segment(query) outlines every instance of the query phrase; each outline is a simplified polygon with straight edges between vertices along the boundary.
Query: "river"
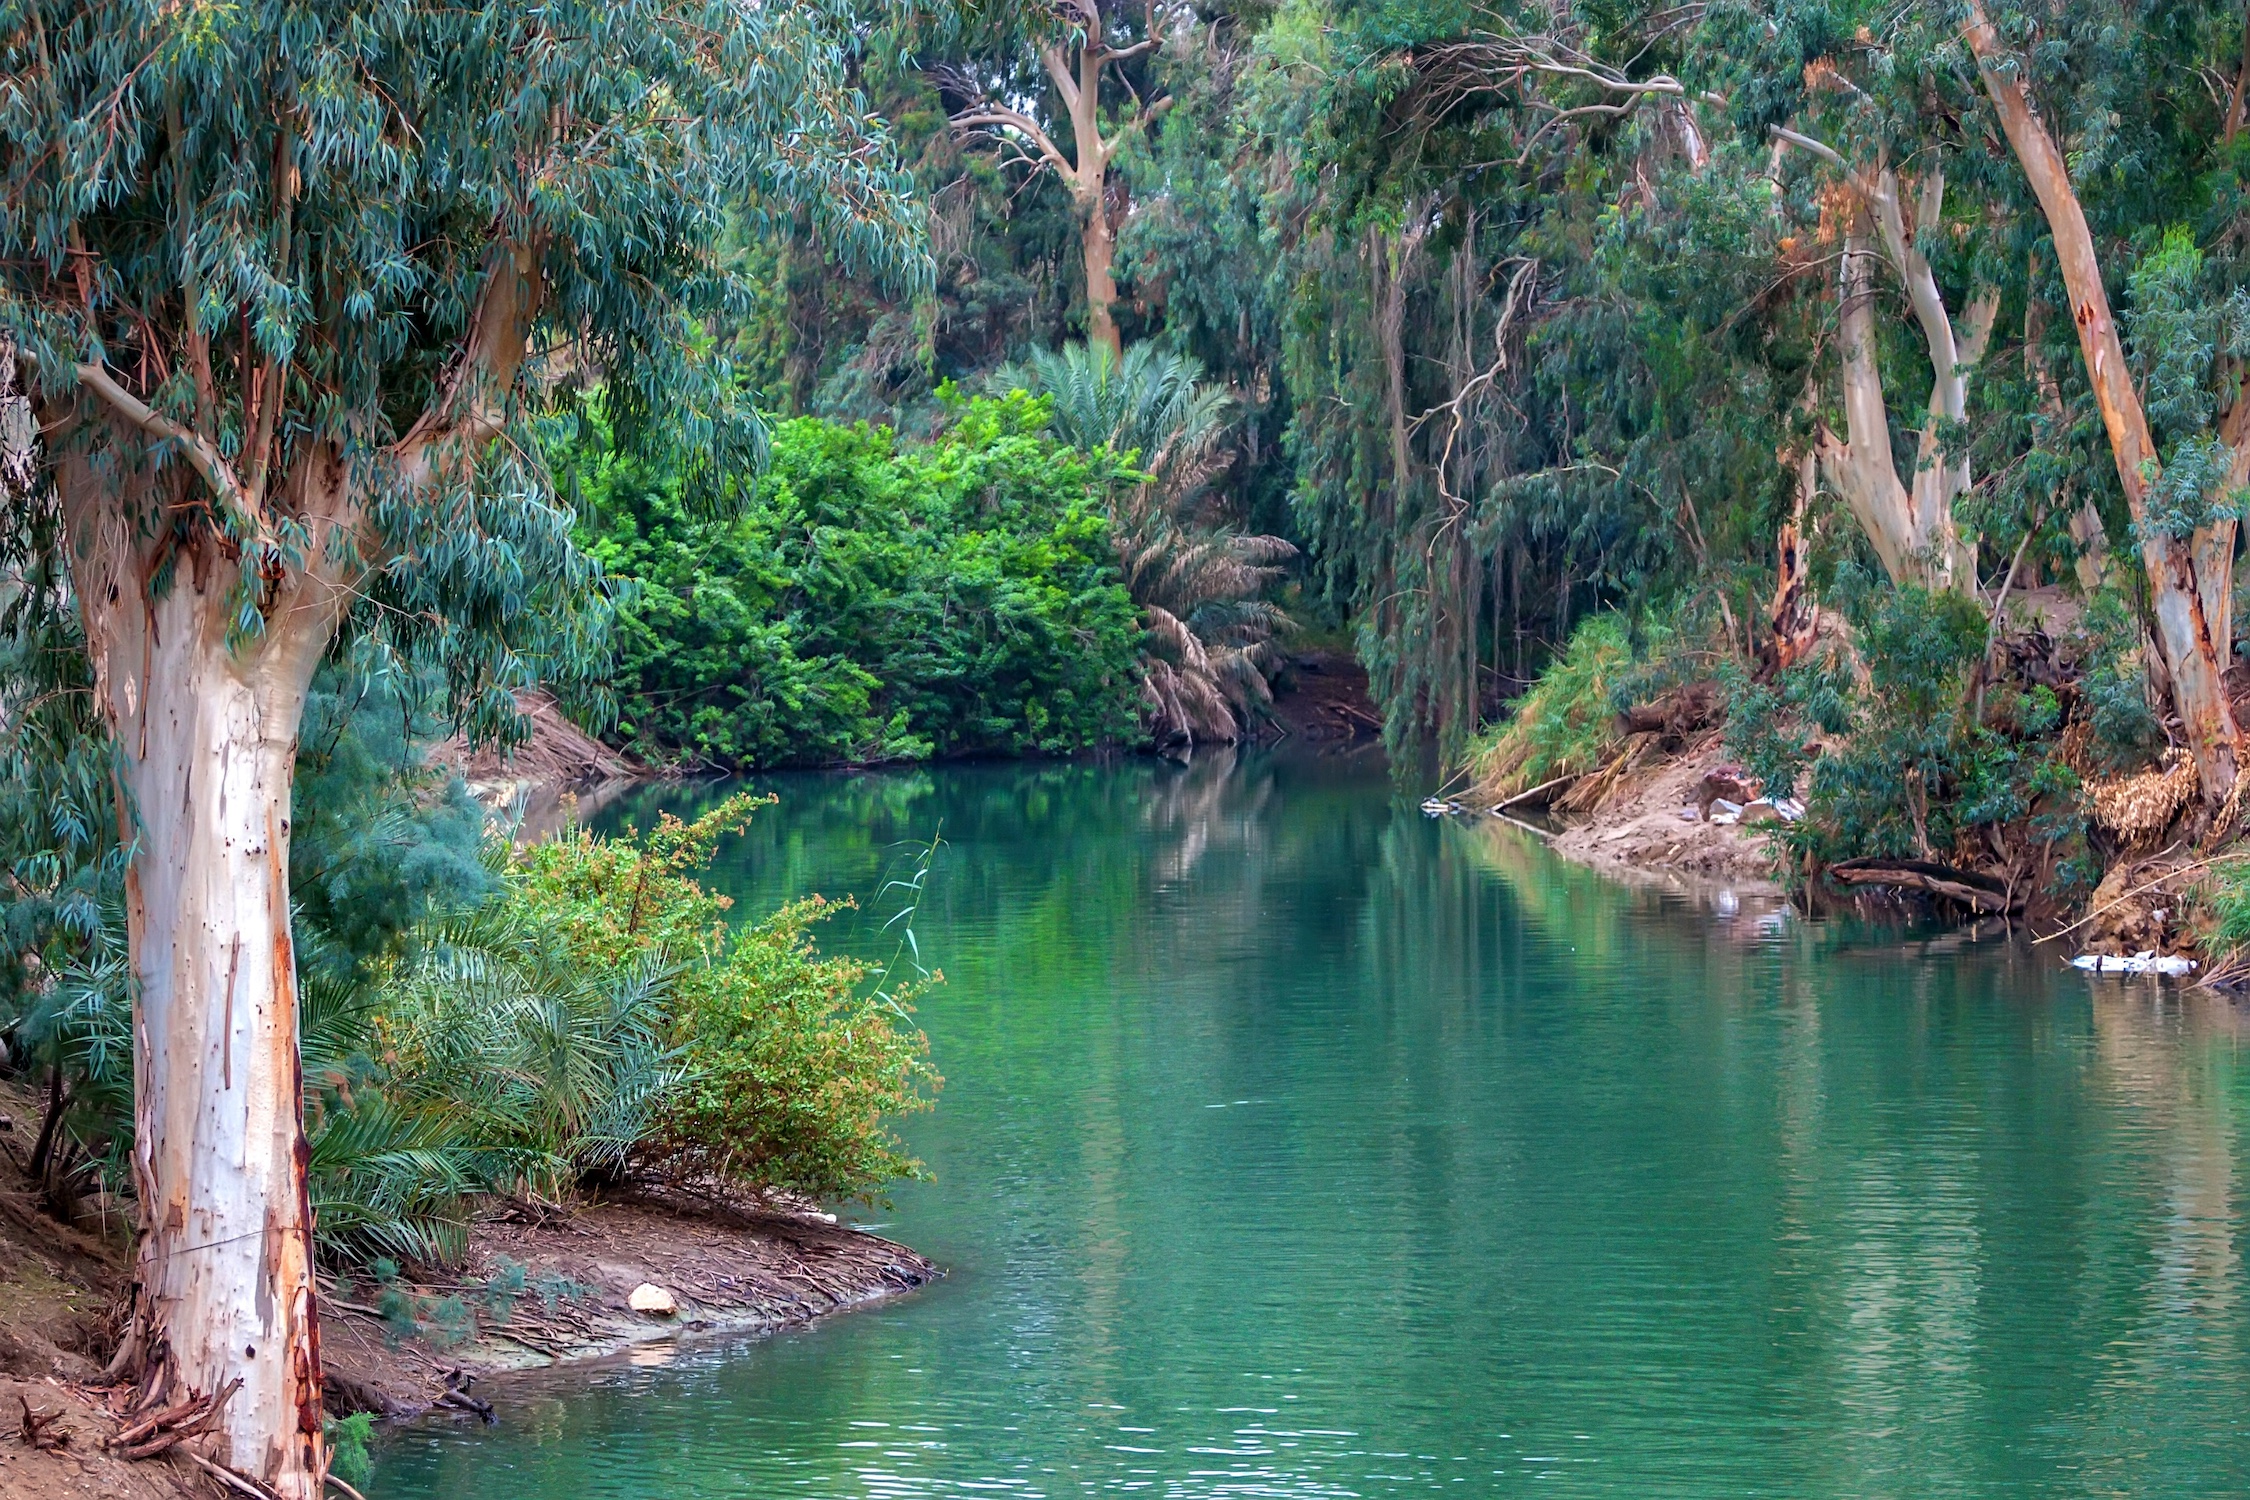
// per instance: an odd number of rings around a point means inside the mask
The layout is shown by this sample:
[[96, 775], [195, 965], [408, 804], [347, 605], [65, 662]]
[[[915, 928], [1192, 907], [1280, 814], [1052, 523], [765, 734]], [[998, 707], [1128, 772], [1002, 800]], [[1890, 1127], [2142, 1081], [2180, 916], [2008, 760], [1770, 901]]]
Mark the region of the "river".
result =
[[[988, 765], [769, 780], [783, 800], [722, 850], [714, 880], [752, 914], [806, 890], [874, 898], [913, 840], [945, 839], [914, 933], [947, 980], [920, 1009], [946, 1083], [939, 1108], [906, 1127], [934, 1177], [855, 1217], [951, 1266], [950, 1279], [906, 1299], [767, 1342], [698, 1344], [498, 1385], [499, 1427], [419, 1425], [381, 1444], [370, 1500], [703, 1500], [707, 1497], [1560, 1495], [1702, 1497], [2200, 1496], [2250, 1492], [2250, 1289], [2244, 1267], [2245, 1019], [2228, 1001], [2148, 980], [2092, 979], [2001, 933], [1917, 933], [1802, 921], [1750, 894], [1626, 887], [1565, 864], [1497, 821], [1427, 820], [1370, 764], [1300, 755], [1092, 765]], [[867, 914], [831, 927], [830, 945], [887, 957], [893, 943]], [[611, 814], [637, 818], [711, 794], [670, 789]]]

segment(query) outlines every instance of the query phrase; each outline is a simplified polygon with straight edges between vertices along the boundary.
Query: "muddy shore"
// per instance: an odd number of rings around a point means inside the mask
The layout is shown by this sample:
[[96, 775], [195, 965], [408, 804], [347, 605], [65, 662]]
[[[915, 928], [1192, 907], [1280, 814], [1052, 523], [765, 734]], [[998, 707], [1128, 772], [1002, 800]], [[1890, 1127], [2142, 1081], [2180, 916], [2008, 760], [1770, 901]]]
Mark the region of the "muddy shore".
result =
[[[639, 1344], [711, 1335], [773, 1332], [911, 1291], [943, 1273], [915, 1252], [798, 1205], [737, 1205], [644, 1194], [538, 1215], [496, 1210], [474, 1225], [468, 1257], [456, 1275], [425, 1283], [322, 1280], [321, 1323], [330, 1412], [370, 1411], [394, 1421], [436, 1409], [479, 1421], [477, 1380], [506, 1371], [599, 1358]], [[0, 1082], [0, 1500], [158, 1500], [225, 1493], [178, 1451], [131, 1462], [102, 1447], [124, 1424], [132, 1389], [101, 1380], [129, 1283], [130, 1227], [117, 1208], [87, 1199], [75, 1225], [61, 1221], [23, 1175], [39, 1104], [19, 1081]], [[670, 1313], [635, 1313], [629, 1300], [644, 1285], [662, 1288], [673, 1303]], [[23, 1431], [28, 1408], [45, 1446]]]
[[1589, 806], [1565, 811], [1542, 802], [1509, 809], [1510, 817], [1542, 836], [1559, 855], [1612, 874], [1673, 873], [1778, 887], [1772, 849], [1762, 829], [1686, 816], [1696, 808], [1698, 786], [1724, 759], [1716, 734], [1680, 753], [1619, 775]]

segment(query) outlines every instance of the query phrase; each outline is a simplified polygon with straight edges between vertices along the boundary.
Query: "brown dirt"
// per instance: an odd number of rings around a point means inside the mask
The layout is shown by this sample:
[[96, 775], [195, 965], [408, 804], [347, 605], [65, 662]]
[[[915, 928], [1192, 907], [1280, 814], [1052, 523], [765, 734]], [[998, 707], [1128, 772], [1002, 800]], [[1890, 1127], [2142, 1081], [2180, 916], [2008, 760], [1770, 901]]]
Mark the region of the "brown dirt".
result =
[[[22, 1177], [39, 1117], [36, 1099], [18, 1084], [0, 1083], [0, 1500], [59, 1500], [101, 1496], [130, 1500], [218, 1494], [211, 1482], [174, 1456], [132, 1463], [102, 1451], [101, 1439], [118, 1429], [125, 1391], [101, 1388], [99, 1359], [110, 1342], [108, 1313], [123, 1300], [129, 1255], [121, 1221], [111, 1220], [111, 1233], [83, 1232], [55, 1220]], [[24, 1404], [41, 1414], [61, 1414], [51, 1430], [67, 1438], [59, 1451], [41, 1451], [20, 1433]]]
[[602, 802], [650, 773], [646, 767], [601, 743], [571, 721], [550, 694], [536, 688], [517, 694], [517, 705], [531, 722], [530, 739], [505, 752], [488, 747], [473, 750], [458, 735], [432, 748], [431, 765], [449, 767], [464, 779], [472, 796], [490, 808], [519, 811], [526, 836], [533, 836], [580, 814], [571, 800]]
[[1371, 698], [1366, 671], [1354, 657], [1345, 653], [1315, 651], [1295, 655], [1277, 677], [1271, 723], [1286, 737], [1314, 743], [1350, 744], [1380, 742], [1383, 717]]
[[1694, 807], [1695, 789], [1707, 772], [1725, 760], [1715, 734], [1673, 758], [1621, 776], [1589, 813], [1555, 817], [1548, 842], [1563, 856], [1600, 868], [1681, 872], [1743, 882], [1771, 882], [1776, 874], [1767, 840], [1761, 829], [1682, 819], [1682, 807]]
[[[425, 1315], [426, 1335], [402, 1338], [373, 1305], [381, 1293], [366, 1284], [347, 1283], [324, 1301], [323, 1340], [332, 1409], [361, 1409], [396, 1418], [456, 1403], [447, 1396], [449, 1374], [476, 1377], [616, 1353], [633, 1345], [695, 1334], [771, 1332], [913, 1289], [942, 1274], [926, 1259], [895, 1243], [837, 1224], [817, 1213], [737, 1207], [662, 1196], [638, 1196], [627, 1200], [586, 1205], [536, 1223], [500, 1217], [478, 1224], [459, 1278], [411, 1289], [426, 1306], [453, 1296], [474, 1316], [476, 1332]], [[627, 1298], [643, 1282], [665, 1289], [677, 1300], [676, 1314], [656, 1317], [631, 1311]], [[527, 1290], [496, 1307], [489, 1288], [512, 1266], [522, 1268]]]
[[[772, 1331], [912, 1289], [942, 1273], [906, 1248], [832, 1222], [813, 1211], [738, 1207], [643, 1195], [551, 1214], [541, 1222], [499, 1219], [476, 1225], [464, 1274], [453, 1282], [413, 1289], [429, 1303], [456, 1294], [475, 1312], [476, 1334], [452, 1348], [426, 1337], [398, 1337], [373, 1308], [324, 1287], [320, 1322], [333, 1411], [363, 1409], [398, 1418], [446, 1403], [450, 1370], [470, 1377], [609, 1354], [636, 1344], [703, 1333]], [[41, 1103], [21, 1082], [0, 1081], [0, 1500], [169, 1500], [226, 1493], [176, 1454], [132, 1463], [103, 1451], [101, 1441], [121, 1427], [131, 1388], [102, 1386], [100, 1365], [112, 1346], [111, 1317], [126, 1296], [130, 1245], [124, 1221], [114, 1210], [73, 1227], [57, 1220], [23, 1178]], [[560, 1290], [551, 1309], [529, 1288], [503, 1326], [464, 1284], [482, 1287], [506, 1261], [524, 1267], [529, 1287]], [[51, 1453], [34, 1448], [19, 1432], [23, 1401], [41, 1414], [58, 1413], [65, 1446]], [[634, 1314], [626, 1299], [642, 1281], [665, 1287], [678, 1301], [669, 1319]], [[380, 1294], [363, 1284], [356, 1294], [371, 1301]]]

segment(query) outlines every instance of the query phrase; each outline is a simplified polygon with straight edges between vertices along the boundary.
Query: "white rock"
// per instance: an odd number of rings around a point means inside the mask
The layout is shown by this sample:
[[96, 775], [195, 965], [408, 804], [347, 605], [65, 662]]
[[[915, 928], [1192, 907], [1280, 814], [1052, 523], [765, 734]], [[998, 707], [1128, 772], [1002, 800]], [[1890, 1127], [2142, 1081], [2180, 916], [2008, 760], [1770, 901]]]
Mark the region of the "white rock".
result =
[[1775, 803], [1760, 797], [1743, 806], [1739, 821], [1746, 826], [1754, 826], [1781, 821], [1781, 815]]
[[669, 1290], [651, 1283], [644, 1282], [633, 1289], [629, 1296], [629, 1305], [633, 1311], [651, 1316], [671, 1316], [677, 1312], [675, 1297]]
[[1801, 820], [1806, 812], [1803, 802], [1793, 798], [1775, 799], [1773, 805], [1783, 820], [1792, 822]]
[[1735, 825], [1742, 819], [1740, 813], [1714, 810], [1709, 820], [1712, 824], [1721, 825]]
[[1679, 813], [1681, 820], [1691, 822], [1698, 821], [1700, 817], [1699, 810], [1693, 804], [1682, 806]]
[[1743, 811], [1742, 805], [1723, 798], [1715, 798], [1711, 804], [1712, 813], [1715, 821], [1718, 814], [1723, 813], [1738, 817]]

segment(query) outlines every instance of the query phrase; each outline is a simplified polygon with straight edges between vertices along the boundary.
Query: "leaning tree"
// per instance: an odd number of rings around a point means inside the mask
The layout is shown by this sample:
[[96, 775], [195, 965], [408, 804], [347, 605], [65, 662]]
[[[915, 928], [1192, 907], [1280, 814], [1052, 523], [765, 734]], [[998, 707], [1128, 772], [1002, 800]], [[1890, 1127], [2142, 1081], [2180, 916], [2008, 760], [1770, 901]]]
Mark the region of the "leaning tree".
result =
[[141, 1225], [129, 1329], [115, 1368], [138, 1379], [143, 1404], [216, 1399], [220, 1460], [281, 1496], [315, 1497], [322, 1477], [321, 1396], [286, 868], [295, 742], [311, 674], [348, 623], [445, 666], [459, 717], [477, 734], [508, 733], [515, 685], [583, 663], [599, 634], [599, 578], [569, 547], [569, 514], [546, 485], [532, 426], [575, 383], [596, 380], [623, 439], [666, 448], [714, 499], [757, 459], [759, 427], [712, 330], [743, 317], [747, 302], [720, 252], [744, 212], [809, 213], [846, 257], [899, 271], [918, 265], [912, 209], [883, 137], [850, 84], [858, 21], [852, 0], [553, 0], [538, 7], [486, 0], [0, 0], [0, 345], [10, 345], [39, 426], [43, 480], [5, 505], [0, 550], [65, 554], [133, 854], [126, 894], [136, 992], [133, 1170]]

